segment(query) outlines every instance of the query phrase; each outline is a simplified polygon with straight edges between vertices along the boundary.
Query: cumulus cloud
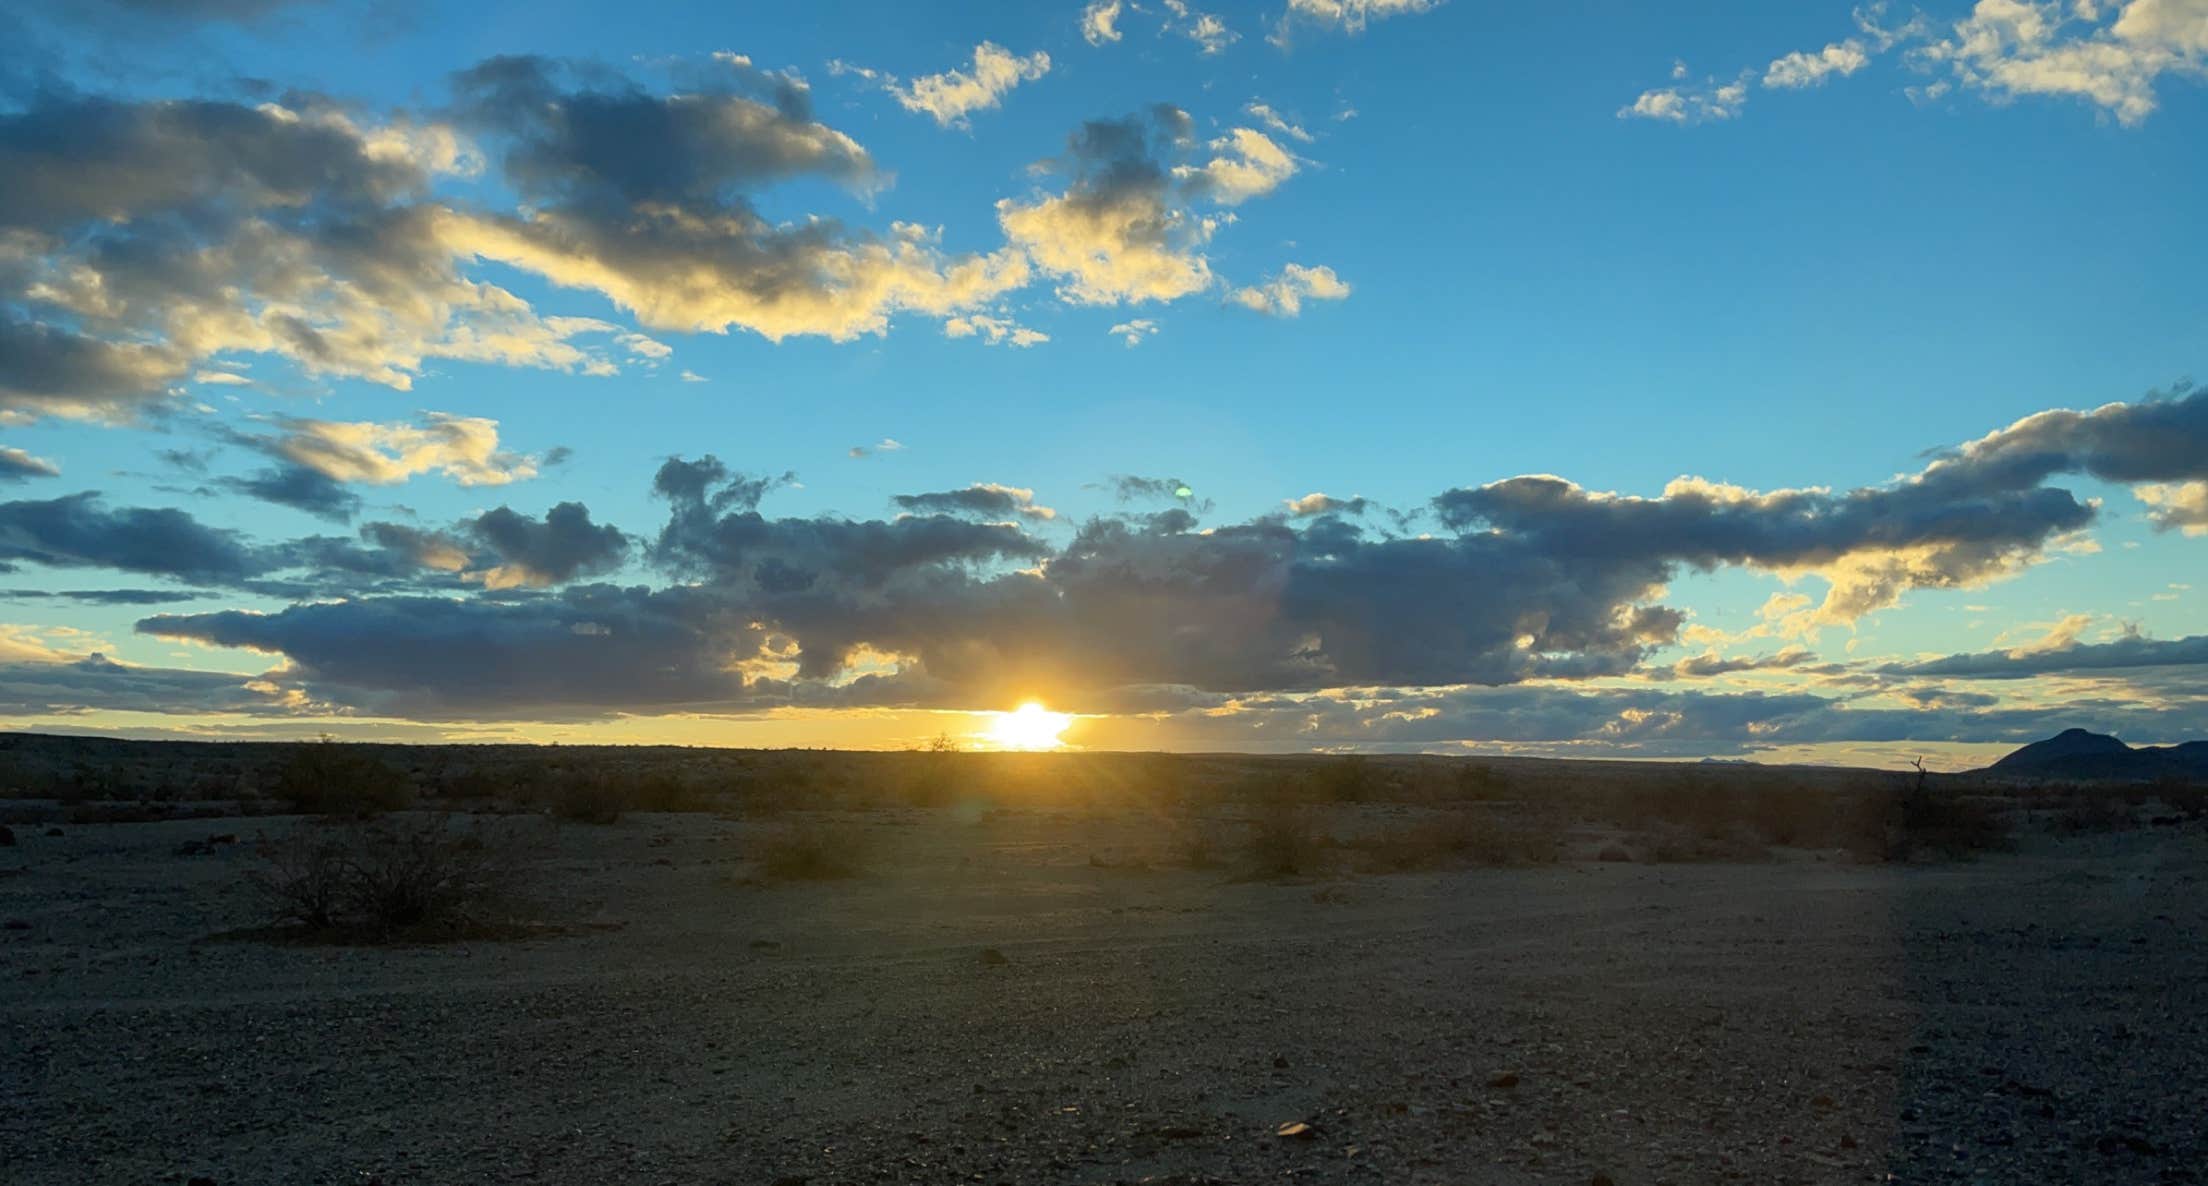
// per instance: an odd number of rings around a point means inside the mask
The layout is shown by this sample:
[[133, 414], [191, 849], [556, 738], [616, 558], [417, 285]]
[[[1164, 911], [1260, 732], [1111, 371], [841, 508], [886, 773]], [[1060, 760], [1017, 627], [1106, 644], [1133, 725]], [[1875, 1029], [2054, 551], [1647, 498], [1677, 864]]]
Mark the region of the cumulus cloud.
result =
[[976, 313], [957, 316], [947, 319], [944, 324], [945, 336], [953, 338], [979, 337], [987, 344], [993, 346], [1006, 344], [1023, 348], [1050, 341], [1048, 334], [1018, 325], [1008, 319]]
[[602, 351], [576, 339], [613, 328], [595, 320], [543, 318], [505, 289], [464, 276], [442, 232], [447, 220], [428, 196], [433, 180], [475, 167], [458, 134], [440, 124], [369, 123], [313, 97], [252, 106], [211, 100], [127, 101], [44, 91], [23, 108], [0, 114], [0, 166], [10, 177], [0, 214], [0, 411], [116, 419], [161, 398], [194, 373], [232, 374], [198, 365], [222, 355], [280, 355], [309, 375], [358, 378], [404, 389], [432, 359], [455, 359], [603, 374], [613, 367]]
[[1282, 115], [1268, 104], [1254, 101], [1244, 106], [1244, 112], [1265, 125], [1268, 129], [1300, 142], [1309, 143], [1315, 139], [1312, 133]]
[[1205, 55], [1215, 55], [1224, 51], [1226, 47], [1239, 40], [1240, 36], [1225, 25], [1224, 21], [1215, 14], [1195, 10], [1183, 0], [1160, 0], [1168, 17], [1167, 27], [1194, 41]]
[[494, 555], [498, 562], [480, 570], [480, 578], [487, 588], [546, 587], [613, 570], [625, 560], [631, 547], [628, 537], [614, 526], [594, 523], [586, 505], [570, 501], [555, 505], [538, 521], [501, 505], [464, 523], [464, 531]]
[[1949, 69], [1955, 82], [2001, 100], [2030, 95], [2075, 97], [2092, 103], [2128, 127], [2141, 123], [2157, 108], [2156, 86], [2165, 75], [2208, 75], [2208, 4], [2200, 0], [2129, 0], [2119, 4], [2063, 2], [2059, 0], [1978, 0], [1968, 15], [1953, 24], [1947, 36], [1930, 40], [1912, 53], [1920, 62]]
[[1699, 85], [1676, 85], [1646, 90], [1617, 112], [1619, 119], [1632, 118], [1684, 124], [1729, 120], [1738, 116], [1747, 100], [1748, 86], [1744, 76], [1728, 81], [1709, 79]]
[[[1965, 16], [1940, 24], [1920, 14], [1896, 28], [1882, 25], [1883, 3], [1856, 10], [1858, 36], [1835, 41], [1816, 51], [1793, 51], [1772, 60], [1760, 76], [1767, 89], [1804, 89], [1861, 71], [1876, 56], [1901, 46], [1913, 68], [1940, 76], [1907, 92], [1918, 101], [1934, 99], [1962, 87], [2003, 103], [2027, 96], [2068, 97], [2088, 102], [2126, 126], [2142, 124], [2158, 107], [2157, 89], [2167, 77], [2208, 78], [2208, 0], [1977, 0]], [[1683, 123], [1728, 119], [1740, 113], [1751, 71], [1730, 82], [1647, 90], [1618, 114]]]
[[1132, 348], [1140, 345], [1144, 339], [1157, 333], [1161, 327], [1154, 320], [1143, 318], [1137, 318], [1113, 324], [1107, 332], [1111, 335], [1122, 339], [1125, 346]]
[[1212, 273], [1202, 249], [1218, 226], [1217, 219], [1191, 211], [1164, 158], [1182, 156], [1193, 141], [1187, 113], [1164, 105], [1125, 119], [1089, 121], [1070, 138], [1068, 153], [1056, 166], [1072, 175], [1066, 192], [1023, 203], [1008, 198], [998, 203], [999, 222], [1007, 236], [1044, 272], [1060, 280], [1060, 296], [1077, 304], [1107, 304], [1173, 300], [1211, 287]]
[[772, 340], [811, 334], [839, 341], [885, 332], [891, 317], [903, 311], [943, 317], [976, 307], [1028, 282], [1027, 262], [1018, 252], [947, 256], [927, 229], [899, 222], [886, 236], [850, 229], [828, 218], [776, 223], [758, 213], [753, 198], [767, 186], [802, 177], [820, 178], [870, 194], [881, 181], [870, 156], [852, 138], [812, 118], [808, 92], [796, 79], [744, 69], [735, 72], [731, 90], [655, 94], [628, 80], [535, 58], [500, 58], [461, 74], [456, 84], [462, 121], [505, 149], [501, 168], [531, 204], [521, 215], [447, 214], [440, 231], [456, 250], [533, 271], [562, 286], [595, 289], [654, 328], [717, 332], [740, 327]]
[[1332, 514], [1362, 515], [1369, 508], [1369, 501], [1361, 496], [1346, 499], [1328, 495], [1321, 492], [1314, 492], [1300, 497], [1285, 500], [1285, 505], [1290, 516], [1301, 518]]
[[31, 478], [59, 476], [60, 470], [53, 462], [33, 455], [19, 448], [11, 447], [0, 447], [0, 482], [20, 482]]
[[1951, 655], [1936, 659], [1887, 664], [1877, 670], [1889, 675], [1959, 679], [2020, 679], [2053, 674], [2086, 674], [2158, 667], [2190, 667], [2208, 664], [2208, 635], [2159, 640], [2132, 633], [2111, 641], [2096, 643], [2078, 642], [2074, 631], [2048, 645]]
[[28, 562], [56, 569], [97, 568], [204, 583], [232, 584], [269, 569], [258, 551], [233, 530], [205, 526], [184, 511], [171, 508], [109, 508], [93, 490], [48, 500], [26, 500], [0, 503], [0, 563], [12, 571], [15, 563]]
[[1353, 33], [1362, 32], [1371, 21], [1399, 15], [1424, 12], [1436, 6], [1439, 0], [1288, 0], [1284, 20], [1293, 19], [1336, 30]]
[[1321, 266], [1311, 267], [1291, 263], [1285, 265], [1280, 275], [1258, 285], [1237, 289], [1230, 295], [1233, 301], [1251, 310], [1275, 316], [1299, 317], [1304, 300], [1344, 300], [1351, 291], [1350, 285], [1340, 280], [1330, 267]]
[[1091, 46], [1101, 46], [1122, 41], [1123, 34], [1116, 25], [1123, 11], [1123, 0], [1090, 0], [1081, 13], [1080, 26], [1084, 38]]
[[904, 511], [922, 514], [970, 514], [1003, 521], [1016, 516], [1049, 521], [1057, 516], [1053, 508], [1035, 504], [1033, 490], [992, 483], [976, 483], [960, 490], [895, 496], [894, 503]]
[[497, 420], [430, 412], [416, 422], [346, 422], [293, 417], [273, 417], [274, 433], [233, 432], [230, 439], [275, 456], [294, 468], [340, 483], [396, 484], [422, 473], [437, 471], [461, 486], [499, 486], [536, 476], [537, 459], [501, 448]]
[[349, 521], [360, 508], [362, 500], [340, 481], [324, 473], [305, 466], [288, 464], [261, 470], [247, 477], [222, 479], [222, 487], [255, 499], [300, 510], [309, 514], [339, 522]]
[[967, 69], [913, 78], [908, 84], [889, 79], [886, 88], [906, 110], [927, 114], [943, 127], [969, 127], [971, 113], [1000, 106], [1004, 96], [1020, 84], [1042, 78], [1052, 66], [1048, 53], [1041, 51], [1022, 57], [986, 40], [976, 46]]
[[1174, 173], [1192, 193], [1229, 207], [1269, 193], [1298, 172], [1297, 159], [1264, 134], [1248, 128], [1236, 128], [1208, 145], [1216, 155], [1203, 164], [1179, 166]]
[[1816, 53], [1792, 52], [1771, 62], [1764, 74], [1762, 84], [1768, 88], [1797, 89], [1819, 85], [1835, 74], [1844, 78], [1869, 65], [1870, 57], [1860, 42], [1850, 39], [1828, 45]]

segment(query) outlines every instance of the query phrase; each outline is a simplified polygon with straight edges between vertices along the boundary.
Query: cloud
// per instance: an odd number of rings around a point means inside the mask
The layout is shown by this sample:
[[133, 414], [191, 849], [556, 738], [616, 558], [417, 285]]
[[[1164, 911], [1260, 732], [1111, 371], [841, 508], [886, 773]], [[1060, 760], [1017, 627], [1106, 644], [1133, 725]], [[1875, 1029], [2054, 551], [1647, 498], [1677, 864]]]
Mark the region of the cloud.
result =
[[[1855, 21], [1862, 35], [1828, 43], [1821, 51], [1793, 51], [1771, 61], [1760, 76], [1766, 89], [1804, 89], [1861, 71], [1875, 56], [1901, 46], [1914, 69], [1944, 76], [1906, 91], [1919, 102], [1943, 96], [1959, 87], [2004, 104], [2026, 95], [2084, 99], [2126, 126], [2141, 125], [2158, 107], [2157, 88], [2165, 77], [2208, 77], [2208, 2], [2198, 0], [1977, 0], [1967, 14], [1940, 27], [1921, 13], [1899, 27], [1882, 27], [1883, 3], [1856, 10]], [[1733, 118], [1746, 100], [1749, 70], [1732, 82], [1649, 89], [1619, 115], [1686, 123]]]
[[972, 112], [1000, 107], [1004, 95], [1022, 83], [1039, 79], [1048, 73], [1051, 63], [1048, 53], [1038, 51], [1022, 58], [993, 43], [985, 41], [976, 46], [968, 68], [915, 78], [908, 85], [890, 81], [887, 88], [905, 109], [930, 115], [941, 127], [969, 127]]
[[1236, 128], [1208, 145], [1218, 155], [1202, 165], [1179, 166], [1174, 172], [1192, 194], [1207, 198], [1222, 206], [1232, 206], [1269, 193], [1298, 172], [1298, 160], [1264, 134], [1248, 128]]
[[1161, 327], [1152, 319], [1136, 318], [1123, 322], [1115, 323], [1107, 332], [1113, 336], [1120, 337], [1128, 348], [1133, 348], [1141, 344], [1144, 339], [1157, 333]]
[[220, 484], [225, 488], [258, 500], [289, 507], [336, 522], [348, 522], [360, 509], [361, 499], [338, 480], [318, 470], [300, 465], [288, 464], [262, 470], [248, 477], [224, 479]]
[[989, 256], [948, 256], [924, 228], [898, 222], [886, 236], [846, 228], [830, 218], [778, 223], [757, 213], [755, 195], [780, 182], [815, 177], [870, 195], [882, 182], [871, 158], [852, 138], [812, 118], [808, 92], [798, 80], [733, 65], [725, 89], [657, 95], [624, 78], [537, 58], [498, 58], [465, 72], [456, 80], [462, 122], [505, 148], [501, 169], [530, 205], [518, 216], [446, 213], [439, 233], [455, 250], [532, 271], [561, 286], [596, 290], [654, 328], [700, 332], [743, 328], [775, 341], [801, 334], [841, 341], [885, 332], [890, 318], [904, 311], [941, 317], [978, 307], [1029, 280], [1025, 257], [1009, 250]]
[[55, 568], [102, 568], [202, 583], [232, 584], [268, 569], [268, 562], [234, 531], [205, 526], [183, 511], [172, 508], [108, 508], [93, 490], [49, 500], [0, 502], [0, 565], [28, 562]]
[[2162, 641], [2134, 634], [2103, 643], [2077, 643], [2074, 632], [2069, 637], [2057, 639], [2050, 645], [1971, 653], [1959, 653], [1937, 659], [1889, 664], [1877, 668], [1881, 673], [1898, 676], [2008, 680], [2060, 674], [2086, 674], [2168, 666], [2197, 666], [2208, 664], [2208, 636], [2194, 636]]
[[624, 561], [630, 549], [629, 537], [613, 526], [593, 523], [587, 506], [573, 501], [556, 504], [540, 522], [501, 505], [465, 523], [465, 532], [496, 556], [498, 563], [481, 571], [481, 579], [487, 588], [545, 587], [611, 571]]
[[1056, 513], [1052, 508], [1035, 504], [1032, 489], [989, 483], [976, 483], [960, 490], [894, 496], [893, 502], [904, 511], [923, 514], [975, 515], [1005, 521], [1015, 516], [1041, 520], [1055, 519]]
[[1201, 250], [1219, 223], [1189, 209], [1165, 159], [1182, 155], [1193, 141], [1187, 113], [1162, 104], [1141, 115], [1088, 122], [1069, 138], [1068, 152], [1056, 167], [1072, 175], [1066, 193], [1024, 204], [1008, 198], [997, 203], [999, 221], [1008, 238], [1044, 272], [1061, 280], [1060, 296], [1076, 304], [1105, 304], [1168, 301], [1204, 290], [1212, 284], [1212, 273]]
[[851, 447], [847, 454], [854, 459], [866, 457], [878, 453], [901, 451], [907, 447], [893, 438], [886, 437], [871, 445], [859, 445]]
[[953, 338], [981, 337], [990, 346], [1005, 344], [1023, 348], [1050, 341], [1048, 334], [1018, 325], [1008, 320], [976, 313], [948, 318], [944, 325], [945, 336]]
[[0, 447], [0, 482], [20, 482], [31, 478], [59, 476], [61, 471], [53, 462], [33, 455], [19, 448], [11, 447]]
[[1370, 21], [1400, 15], [1425, 12], [1436, 6], [1440, 0], [1289, 0], [1283, 20], [1296, 19], [1334, 30], [1355, 33], [1362, 32]]
[[1267, 104], [1254, 101], [1244, 106], [1244, 112], [1264, 124], [1271, 130], [1303, 143], [1311, 143], [1315, 138], [1312, 133], [1287, 119]]
[[500, 448], [498, 421], [430, 412], [416, 422], [345, 422], [281, 416], [272, 420], [278, 431], [272, 434], [231, 433], [231, 439], [334, 482], [392, 485], [426, 472], [439, 472], [463, 487], [499, 486], [536, 476], [537, 459]]
[[614, 328], [592, 319], [547, 319], [502, 288], [465, 277], [444, 234], [448, 213], [428, 197], [436, 179], [470, 172], [477, 164], [453, 129], [433, 123], [369, 123], [312, 96], [253, 106], [210, 100], [129, 101], [50, 91], [0, 118], [0, 165], [11, 178], [0, 213], [0, 409], [28, 415], [126, 418], [182, 383], [220, 355], [263, 354], [282, 356], [310, 376], [351, 377], [405, 389], [432, 359], [453, 359], [594, 373], [612, 369], [603, 353], [574, 339]]
[[1352, 286], [1340, 280], [1331, 268], [1323, 266], [1311, 267], [1291, 263], [1286, 265], [1280, 275], [1259, 285], [1237, 289], [1230, 295], [1233, 301], [1251, 310], [1275, 316], [1299, 317], [1304, 300], [1342, 300], [1349, 295]]
[[1227, 27], [1221, 18], [1213, 14], [1195, 10], [1183, 0], [1159, 0], [1168, 15], [1167, 26], [1196, 43], [1204, 55], [1215, 55], [1224, 51], [1226, 47], [1239, 40], [1241, 36]]
[[1747, 99], [1748, 91], [1746, 75], [1723, 83], [1713, 78], [1698, 86], [1671, 86], [1644, 91], [1633, 102], [1617, 112], [1619, 118], [1633, 118], [1685, 124], [1728, 120], [1738, 116]]
[[1121, 41], [1124, 34], [1116, 27], [1123, 10], [1122, 0], [1090, 0], [1081, 13], [1080, 27], [1084, 38], [1091, 46], [1101, 46]]
[[78, 715], [97, 711], [172, 714], [228, 713], [292, 714], [310, 706], [263, 683], [226, 673], [125, 665], [97, 652], [56, 661], [0, 662], [0, 716]]
[[1868, 65], [1870, 59], [1861, 42], [1851, 39], [1828, 45], [1815, 54], [1795, 51], [1775, 60], [1768, 65], [1761, 84], [1768, 88], [1798, 89], [1820, 85], [1833, 75], [1848, 76]]
[[2060, 473], [2083, 473], [2105, 481], [2131, 485], [2157, 527], [2198, 535], [2208, 523], [2208, 390], [2186, 385], [2132, 404], [2112, 403], [2086, 413], [2062, 408], [2034, 414], [1965, 445], [1926, 468], [1924, 480], [1968, 490], [2028, 488]]
[[2068, 96], [2091, 102], [2126, 126], [2140, 125], [2157, 107], [2155, 87], [2165, 74], [2200, 76], [2208, 72], [2208, 4], [2198, 0], [2131, 0], [2121, 3], [2061, 3], [2054, 0], [1978, 0], [1967, 17], [1954, 22], [1948, 36], [1928, 41], [1911, 53], [1922, 65], [1948, 68], [1955, 82], [2003, 101], [2020, 96]]
[[1318, 492], [1314, 492], [1300, 497], [1286, 500], [1284, 505], [1291, 516], [1301, 518], [1334, 514], [1362, 515], [1371, 504], [1362, 496], [1344, 499]]

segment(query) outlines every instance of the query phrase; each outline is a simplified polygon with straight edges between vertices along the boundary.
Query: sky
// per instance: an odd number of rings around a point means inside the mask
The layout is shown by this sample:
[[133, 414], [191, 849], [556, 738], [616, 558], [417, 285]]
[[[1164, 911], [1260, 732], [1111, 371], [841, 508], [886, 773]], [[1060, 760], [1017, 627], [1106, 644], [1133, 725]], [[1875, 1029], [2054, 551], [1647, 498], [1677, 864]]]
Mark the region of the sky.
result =
[[2208, 390], [2192, 385], [2207, 352], [2208, 0], [1509, 4], [1415, 0], [1020, 4], [87, 0], [0, 8], [0, 727], [202, 739], [311, 737], [881, 747], [1006, 741], [1000, 713], [1040, 704], [1076, 748], [1320, 749], [1967, 766], [2073, 725], [2158, 744], [2208, 735]]

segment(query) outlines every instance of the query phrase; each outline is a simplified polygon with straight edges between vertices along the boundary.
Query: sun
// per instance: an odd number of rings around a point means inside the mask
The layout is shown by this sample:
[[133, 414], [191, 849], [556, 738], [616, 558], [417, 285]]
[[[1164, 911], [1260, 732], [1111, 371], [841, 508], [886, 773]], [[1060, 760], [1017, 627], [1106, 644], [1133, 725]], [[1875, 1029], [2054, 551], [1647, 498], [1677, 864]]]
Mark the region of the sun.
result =
[[1056, 748], [1064, 744], [1060, 736], [1073, 721], [1070, 714], [1047, 711], [1038, 703], [1029, 700], [1010, 712], [997, 713], [987, 735], [994, 744], [1004, 749], [1043, 750]]

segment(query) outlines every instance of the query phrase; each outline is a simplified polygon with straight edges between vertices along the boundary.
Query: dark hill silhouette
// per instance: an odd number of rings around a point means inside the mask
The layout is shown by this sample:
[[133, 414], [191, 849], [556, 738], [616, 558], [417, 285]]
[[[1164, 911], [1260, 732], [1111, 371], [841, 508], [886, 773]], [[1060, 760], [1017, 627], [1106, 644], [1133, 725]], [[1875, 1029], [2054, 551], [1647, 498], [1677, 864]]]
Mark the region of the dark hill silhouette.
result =
[[2024, 746], [1994, 763], [1988, 770], [1996, 773], [2071, 779], [2116, 780], [2142, 780], [2169, 777], [2208, 779], [2208, 740], [2163, 747], [2132, 747], [2115, 737], [2073, 727], [2053, 737]]

